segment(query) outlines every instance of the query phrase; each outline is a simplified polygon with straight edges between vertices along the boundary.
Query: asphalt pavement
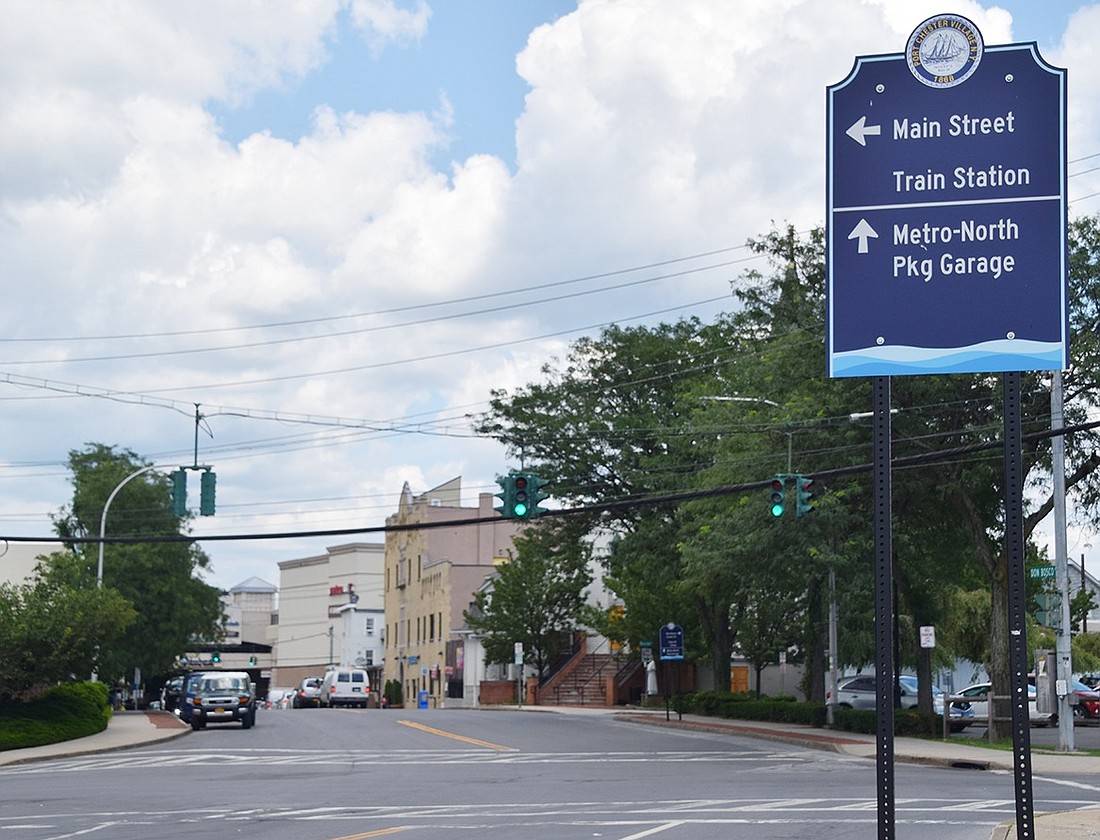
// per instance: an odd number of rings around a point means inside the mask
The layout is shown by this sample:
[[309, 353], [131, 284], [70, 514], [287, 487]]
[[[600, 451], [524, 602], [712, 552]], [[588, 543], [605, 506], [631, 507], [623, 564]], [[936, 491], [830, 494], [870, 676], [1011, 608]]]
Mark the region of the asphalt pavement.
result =
[[[591, 715], [612, 715], [618, 720], [639, 724], [721, 733], [776, 741], [875, 760], [876, 754], [875, 736], [818, 729], [806, 726], [721, 719], [654, 711], [577, 707], [527, 706], [521, 712]], [[191, 728], [173, 714], [160, 711], [116, 711], [105, 731], [87, 737], [52, 745], [0, 752], [0, 766], [99, 753], [144, 746], [188, 735]], [[971, 768], [1012, 770], [1012, 753], [976, 746], [963, 739], [938, 740], [897, 737], [894, 744], [895, 761]], [[1100, 837], [1100, 803], [1094, 808], [1035, 815], [1035, 837], [1039, 840], [1083, 840]], [[1032, 752], [1032, 774], [1069, 773], [1100, 776], [1100, 757], [1071, 753], [1036, 752]], [[1016, 840], [1015, 820], [996, 827], [990, 840]]]

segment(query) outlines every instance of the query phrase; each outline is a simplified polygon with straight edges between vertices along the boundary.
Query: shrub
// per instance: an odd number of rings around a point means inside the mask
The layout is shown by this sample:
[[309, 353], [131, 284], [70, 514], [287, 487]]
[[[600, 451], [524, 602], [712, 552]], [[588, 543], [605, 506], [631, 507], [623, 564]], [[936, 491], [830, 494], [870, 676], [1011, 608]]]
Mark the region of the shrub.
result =
[[383, 695], [388, 706], [397, 706], [402, 705], [403, 701], [402, 694], [402, 687], [400, 681], [392, 679], [385, 683], [383, 691]]
[[[894, 711], [894, 734], [905, 736], [918, 736], [935, 735], [942, 732], [942, 721], [939, 715], [923, 714], [915, 709], [899, 709]], [[835, 727], [840, 730], [870, 734], [877, 734], [876, 714], [874, 710], [844, 709], [837, 709], [835, 715]]]
[[681, 710], [708, 716], [761, 721], [791, 723], [823, 727], [826, 721], [826, 709], [824, 705], [798, 701], [790, 697], [756, 699], [754, 695], [711, 691], [682, 695]]
[[0, 715], [0, 750], [16, 749], [60, 742], [91, 735], [106, 729], [111, 716], [107, 688], [103, 683], [78, 682], [59, 685], [45, 691], [28, 701], [15, 701], [5, 704]]

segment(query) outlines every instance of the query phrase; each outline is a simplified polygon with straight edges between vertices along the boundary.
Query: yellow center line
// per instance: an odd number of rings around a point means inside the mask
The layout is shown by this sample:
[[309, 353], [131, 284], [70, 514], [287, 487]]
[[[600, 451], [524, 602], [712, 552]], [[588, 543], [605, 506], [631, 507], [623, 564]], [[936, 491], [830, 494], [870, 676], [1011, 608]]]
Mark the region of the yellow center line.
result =
[[367, 838], [373, 838], [402, 832], [408, 830], [410, 827], [401, 826], [382, 829], [351, 835], [335, 838], [332, 840], [364, 840]]
[[499, 751], [516, 751], [515, 748], [500, 745], [489, 742], [463, 736], [453, 733], [427, 726], [416, 722], [404, 720], [399, 720], [398, 723], [406, 726], [426, 732], [477, 746]]

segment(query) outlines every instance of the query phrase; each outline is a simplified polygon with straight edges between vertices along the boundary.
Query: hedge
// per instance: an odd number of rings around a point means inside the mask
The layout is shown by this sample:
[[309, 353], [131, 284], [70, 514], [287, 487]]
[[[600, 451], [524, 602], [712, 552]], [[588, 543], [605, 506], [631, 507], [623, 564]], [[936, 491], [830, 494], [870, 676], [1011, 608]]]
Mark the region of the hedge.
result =
[[822, 704], [797, 701], [789, 697], [757, 699], [752, 694], [733, 694], [726, 692], [703, 691], [682, 695], [678, 706], [679, 710], [707, 716], [760, 721], [799, 724], [824, 728], [826, 721], [826, 707]]
[[[934, 714], [924, 714], [915, 709], [895, 709], [894, 714], [894, 731], [896, 735], [909, 736], [934, 736], [942, 734], [942, 716]], [[835, 728], [839, 730], [871, 734], [877, 734], [876, 712], [873, 710], [837, 709], [835, 715]]]
[[55, 686], [27, 701], [13, 701], [0, 706], [0, 751], [57, 743], [98, 733], [106, 729], [111, 716], [107, 687], [104, 683], [78, 682]]

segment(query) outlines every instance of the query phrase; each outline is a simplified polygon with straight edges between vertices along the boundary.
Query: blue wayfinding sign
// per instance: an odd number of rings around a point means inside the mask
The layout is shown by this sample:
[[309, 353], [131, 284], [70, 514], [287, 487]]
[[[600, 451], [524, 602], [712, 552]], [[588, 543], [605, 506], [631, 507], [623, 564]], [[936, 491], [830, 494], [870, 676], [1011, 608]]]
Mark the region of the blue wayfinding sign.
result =
[[682, 626], [672, 623], [668, 623], [659, 629], [659, 655], [662, 660], [684, 660], [684, 636]]
[[1034, 43], [984, 47], [978, 30], [963, 17], [940, 14], [915, 30], [904, 53], [857, 57], [849, 77], [827, 88], [827, 310], [828, 374], [835, 377], [1060, 369], [1068, 367], [1066, 148], [1066, 71], [1046, 64]]

